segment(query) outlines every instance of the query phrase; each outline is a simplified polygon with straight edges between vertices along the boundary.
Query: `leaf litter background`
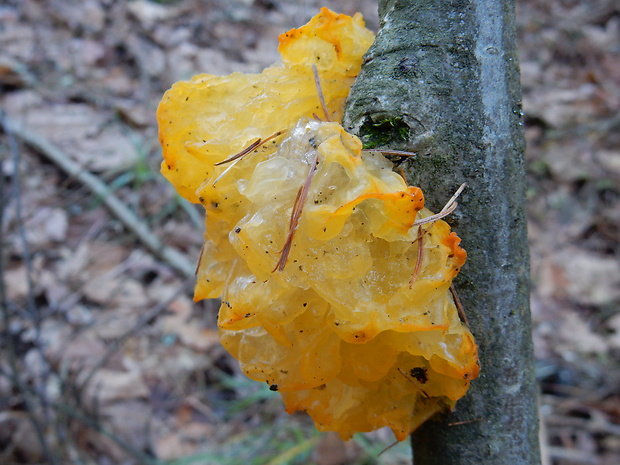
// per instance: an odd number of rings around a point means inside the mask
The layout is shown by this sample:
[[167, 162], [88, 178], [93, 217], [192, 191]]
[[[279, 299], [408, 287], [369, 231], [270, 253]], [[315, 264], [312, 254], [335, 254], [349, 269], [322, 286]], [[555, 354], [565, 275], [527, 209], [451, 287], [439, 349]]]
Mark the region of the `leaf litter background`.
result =
[[[163, 92], [176, 81], [199, 73], [257, 72], [277, 60], [276, 35], [306, 22], [324, 3], [308, 0], [178, 0], [174, 1], [64, 0], [10, 0], [0, 3], [1, 217], [0, 464], [266, 464], [313, 463], [318, 465], [410, 463], [407, 443], [377, 454], [392, 442], [390, 433], [381, 430], [344, 444], [332, 435], [316, 433], [306, 416], [283, 414], [278, 395], [244, 378], [218, 344], [215, 327], [217, 306], [214, 302], [191, 303], [192, 267], [201, 246], [202, 211], [178, 198], [158, 173], [160, 158], [154, 112]], [[541, 387], [542, 440], [545, 465], [620, 464], [620, 8], [616, 1], [524, 0], [517, 6], [526, 128], [533, 294], [532, 301], [538, 377]], [[378, 27], [374, 1], [333, 0], [326, 5], [346, 14], [361, 10], [374, 31]], [[119, 218], [93, 191], [92, 179], [110, 187], [105, 199], [133, 212], [133, 218]], [[78, 167], [69, 175], [61, 168], [69, 163]], [[153, 237], [174, 250], [168, 255]]]

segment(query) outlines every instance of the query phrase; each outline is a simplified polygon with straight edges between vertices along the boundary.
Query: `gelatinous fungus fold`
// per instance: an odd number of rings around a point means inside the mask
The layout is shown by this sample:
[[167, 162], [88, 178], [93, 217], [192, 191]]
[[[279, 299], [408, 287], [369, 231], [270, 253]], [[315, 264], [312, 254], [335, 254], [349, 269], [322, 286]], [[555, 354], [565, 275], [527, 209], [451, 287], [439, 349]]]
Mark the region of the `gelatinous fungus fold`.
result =
[[[162, 172], [184, 198], [203, 205], [206, 211], [205, 241], [197, 269], [195, 300], [222, 297], [218, 323], [221, 341], [251, 379], [264, 382], [281, 394], [288, 412], [304, 410], [313, 418], [318, 429], [338, 432], [342, 438], [388, 425], [400, 441], [433, 414], [452, 408], [478, 374], [477, 347], [470, 332], [460, 319], [449, 286], [467, 258], [459, 239], [446, 223], [425, 209], [422, 190], [408, 185], [381, 153], [363, 150], [360, 140], [340, 126], [345, 100], [373, 38], [359, 14], [351, 17], [324, 9], [306, 25], [279, 36], [282, 61], [259, 74], [201, 75], [174, 85], [162, 98], [157, 114], [163, 154]], [[315, 86], [320, 81], [322, 98]]]

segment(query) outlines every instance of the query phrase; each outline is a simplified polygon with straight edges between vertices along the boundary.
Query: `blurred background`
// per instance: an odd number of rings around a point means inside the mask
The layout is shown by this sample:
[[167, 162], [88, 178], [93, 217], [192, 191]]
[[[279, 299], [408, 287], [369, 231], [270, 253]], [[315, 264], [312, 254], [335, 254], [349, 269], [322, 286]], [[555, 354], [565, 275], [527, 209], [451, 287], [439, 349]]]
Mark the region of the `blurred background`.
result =
[[[247, 464], [410, 464], [409, 444], [400, 444], [379, 455], [393, 440], [389, 430], [358, 436], [346, 445], [330, 434], [317, 434], [307, 416], [284, 414], [278, 394], [240, 374], [236, 364], [217, 343], [215, 302], [192, 303], [193, 268], [202, 242], [202, 211], [179, 198], [158, 172], [161, 156], [154, 113], [162, 94], [173, 83], [199, 73], [259, 72], [277, 60], [277, 34], [305, 23], [324, 5], [343, 13], [363, 12], [371, 29], [378, 30], [375, 1], [251, 0], [3, 0], [0, 4], [0, 239], [2, 246], [0, 266], [0, 464]], [[526, 130], [529, 214], [533, 288], [532, 305], [545, 465], [617, 465], [620, 461], [620, 5], [616, 0], [521, 0], [517, 8]]]

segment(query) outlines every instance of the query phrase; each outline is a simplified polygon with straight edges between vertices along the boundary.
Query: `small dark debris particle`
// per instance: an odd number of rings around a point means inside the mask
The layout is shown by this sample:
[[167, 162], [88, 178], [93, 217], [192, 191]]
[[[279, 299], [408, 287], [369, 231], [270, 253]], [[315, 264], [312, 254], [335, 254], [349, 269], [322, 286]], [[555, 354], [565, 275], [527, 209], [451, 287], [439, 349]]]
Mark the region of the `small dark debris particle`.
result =
[[218, 202], [213, 201], [211, 204], [213, 208], [218, 208], [219, 204]]
[[411, 368], [410, 375], [422, 384], [424, 384], [428, 381], [427, 368], [421, 367], [416, 367], [412, 369]]
[[305, 302], [302, 304], [304, 308], [305, 307], [307, 306], [307, 302]]
[[273, 384], [269, 386], [269, 390], [272, 391], [278, 391], [278, 386], [277, 384]]
[[224, 303], [228, 308], [232, 308], [231, 304], [227, 301], [222, 301], [223, 305]]
[[238, 234], [241, 232], [241, 228], [240, 227], [236, 227], [238, 228], [235, 228], [234, 232]]
[[247, 318], [249, 318], [251, 315], [251, 313], [246, 313], [244, 317]]

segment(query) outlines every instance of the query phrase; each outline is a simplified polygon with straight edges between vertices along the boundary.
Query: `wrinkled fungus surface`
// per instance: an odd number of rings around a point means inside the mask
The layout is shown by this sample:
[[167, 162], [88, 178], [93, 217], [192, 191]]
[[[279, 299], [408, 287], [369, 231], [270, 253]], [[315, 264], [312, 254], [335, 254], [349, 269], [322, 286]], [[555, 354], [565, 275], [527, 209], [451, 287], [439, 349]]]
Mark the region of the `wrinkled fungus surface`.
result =
[[[207, 212], [205, 240], [198, 267], [195, 300], [222, 297], [219, 319], [220, 340], [248, 376], [280, 392], [288, 412], [303, 410], [310, 414], [319, 430], [337, 431], [343, 439], [388, 425], [400, 441], [433, 414], [452, 408], [478, 374], [477, 349], [470, 331], [460, 320], [449, 287], [467, 257], [458, 238], [442, 220], [418, 226], [417, 221], [429, 217], [421, 190], [406, 183], [379, 152], [364, 152], [358, 138], [345, 132], [339, 122], [347, 95], [373, 37], [358, 14], [352, 18], [323, 9], [306, 25], [279, 36], [282, 63], [265, 69], [261, 74], [220, 76], [202, 75], [174, 85], [164, 96], [157, 113], [164, 156], [162, 171], [183, 197], [202, 204]], [[317, 90], [312, 64], [316, 66], [327, 109], [325, 116]], [[249, 147], [253, 149], [233, 161], [221, 163]], [[298, 203], [303, 208], [294, 222]]]

